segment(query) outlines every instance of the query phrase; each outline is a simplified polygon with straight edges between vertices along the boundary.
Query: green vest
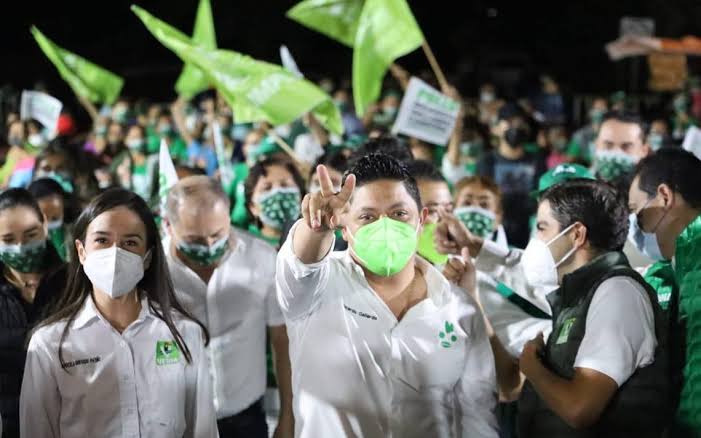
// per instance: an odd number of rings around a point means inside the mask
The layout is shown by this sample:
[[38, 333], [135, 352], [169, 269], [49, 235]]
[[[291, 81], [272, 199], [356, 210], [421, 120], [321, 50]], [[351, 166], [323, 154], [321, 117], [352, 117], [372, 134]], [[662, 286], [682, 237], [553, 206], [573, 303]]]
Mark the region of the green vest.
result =
[[545, 366], [555, 374], [565, 379], [572, 379], [575, 371], [574, 363], [586, 330], [586, 320], [590, 304], [600, 285], [609, 278], [622, 276], [630, 278], [644, 287], [653, 309], [656, 335], [658, 343], [653, 364], [637, 370], [617, 391], [597, 422], [589, 428], [576, 430], [569, 426], [548, 407], [529, 382], [525, 383], [519, 403], [519, 437], [524, 438], [538, 437], [559, 438], [589, 438], [602, 437], [659, 438], [670, 419], [672, 411], [668, 393], [669, 381], [666, 324], [654, 292], [637, 272], [631, 268], [622, 252], [609, 252], [594, 259], [589, 264], [564, 277], [560, 288], [547, 296], [552, 309], [553, 329], [544, 350], [542, 360]]
[[682, 428], [690, 429], [690, 436], [701, 436], [701, 215], [687, 226], [677, 239], [675, 255], [673, 264], [679, 290], [679, 298], [673, 297], [670, 306], [670, 313], [672, 317], [672, 330], [685, 340], [685, 345], [679, 347], [680, 361], [677, 365], [684, 368], [676, 370], [683, 375], [678, 416], [678, 420]]

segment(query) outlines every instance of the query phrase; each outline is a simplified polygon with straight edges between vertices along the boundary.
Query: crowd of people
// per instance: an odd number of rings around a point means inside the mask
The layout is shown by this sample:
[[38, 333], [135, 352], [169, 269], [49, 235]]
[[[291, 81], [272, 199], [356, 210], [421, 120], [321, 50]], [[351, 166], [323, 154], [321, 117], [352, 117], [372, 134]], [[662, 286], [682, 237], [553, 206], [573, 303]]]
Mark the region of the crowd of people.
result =
[[[355, 115], [350, 89], [324, 83], [343, 117], [344, 135], [330, 134], [310, 113], [290, 125], [240, 124], [222, 96], [212, 91], [165, 105], [127, 97], [101, 108], [79, 97], [80, 107], [62, 112], [55, 136], [35, 120], [21, 120], [17, 107], [5, 114], [0, 187], [0, 411], [3, 437], [294, 437], [683, 437], [701, 434], [701, 367], [697, 367], [701, 313], [701, 160], [680, 146], [699, 114], [687, 89], [674, 97], [664, 115], [637, 114], [621, 94], [589, 98], [586, 121], [579, 127], [570, 118], [557, 82], [544, 76], [542, 92], [531, 98], [503, 99], [495, 85], [484, 83], [476, 97], [465, 98], [452, 86], [442, 91], [462, 105], [454, 131], [446, 146], [390, 133], [409, 76], [395, 65], [392, 71], [398, 80], [362, 118]], [[164, 140], [180, 181], [165, 191], [158, 157]], [[268, 386], [277, 388], [280, 415], [269, 432], [263, 402]], [[214, 129], [220, 129], [226, 156], [216, 154]], [[82, 126], [74, 115], [81, 109], [90, 116], [91, 126]]]

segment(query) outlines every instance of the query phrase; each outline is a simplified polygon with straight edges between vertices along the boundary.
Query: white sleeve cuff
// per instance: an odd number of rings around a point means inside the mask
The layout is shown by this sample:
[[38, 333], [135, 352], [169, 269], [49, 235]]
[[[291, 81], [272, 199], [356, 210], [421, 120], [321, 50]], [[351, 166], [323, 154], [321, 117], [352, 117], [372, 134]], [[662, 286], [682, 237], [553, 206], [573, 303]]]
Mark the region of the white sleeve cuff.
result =
[[490, 240], [485, 239], [481, 249], [475, 260], [475, 265], [477, 269], [482, 271], [491, 272], [498, 267], [506, 265], [506, 259], [510, 252], [510, 250]]
[[299, 279], [307, 276], [313, 272], [316, 271], [326, 263], [335, 245], [335, 235], [328, 250], [322, 259], [317, 262], [309, 264], [306, 264], [299, 259], [295, 253], [293, 246], [294, 234], [303, 219], [299, 219], [292, 227], [289, 232], [289, 236], [285, 243], [280, 250], [278, 257], [285, 261], [287, 265], [296, 279]]

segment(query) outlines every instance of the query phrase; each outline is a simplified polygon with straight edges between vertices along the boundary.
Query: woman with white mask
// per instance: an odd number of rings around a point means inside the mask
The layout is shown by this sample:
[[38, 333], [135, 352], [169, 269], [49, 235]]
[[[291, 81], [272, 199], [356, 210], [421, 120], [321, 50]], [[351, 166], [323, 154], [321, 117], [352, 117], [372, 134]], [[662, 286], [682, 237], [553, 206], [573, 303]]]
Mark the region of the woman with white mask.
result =
[[116, 437], [217, 437], [207, 357], [204, 348], [208, 338], [206, 329], [189, 315], [176, 300], [156, 225], [146, 203], [133, 192], [113, 188], [92, 201], [79, 217], [74, 229], [75, 243], [72, 252], [67, 286], [57, 306], [58, 311], [40, 326], [30, 339], [20, 402], [21, 437], [62, 437], [85, 436]]

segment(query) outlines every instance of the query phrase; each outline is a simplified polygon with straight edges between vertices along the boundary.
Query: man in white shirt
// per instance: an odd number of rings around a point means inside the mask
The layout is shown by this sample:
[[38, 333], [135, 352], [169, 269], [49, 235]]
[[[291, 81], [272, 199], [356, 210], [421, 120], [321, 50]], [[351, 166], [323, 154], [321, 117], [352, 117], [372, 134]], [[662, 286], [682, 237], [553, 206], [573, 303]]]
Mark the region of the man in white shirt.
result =
[[[453, 288], [439, 272], [416, 254], [417, 237], [429, 212], [422, 207], [416, 183], [404, 165], [385, 154], [373, 154], [357, 160], [346, 177], [341, 192], [335, 193], [324, 165], [318, 168], [321, 192], [305, 196], [302, 207], [304, 219], [295, 224], [278, 256], [277, 278], [278, 296], [288, 326], [292, 366], [296, 437], [362, 437], [366, 438], [459, 437], [497, 437], [496, 422], [493, 412], [496, 402], [496, 384], [493, 358], [483, 322], [473, 302], [461, 289]], [[343, 229], [343, 239], [349, 241], [349, 251], [332, 252], [336, 227]]]
[[167, 222], [168, 236], [164, 242], [171, 274], [177, 294], [184, 307], [207, 326], [211, 339], [208, 349], [213, 383], [214, 403], [217, 413], [219, 431], [222, 437], [267, 438], [267, 427], [261, 401], [266, 388], [266, 333], [270, 335], [281, 402], [281, 413], [275, 437], [291, 437], [294, 429], [292, 414], [288, 342], [283, 318], [275, 297], [275, 249], [265, 242], [239, 230], [234, 230], [229, 224], [229, 202], [218, 181], [202, 176], [184, 178], [170, 190], [167, 205]]

